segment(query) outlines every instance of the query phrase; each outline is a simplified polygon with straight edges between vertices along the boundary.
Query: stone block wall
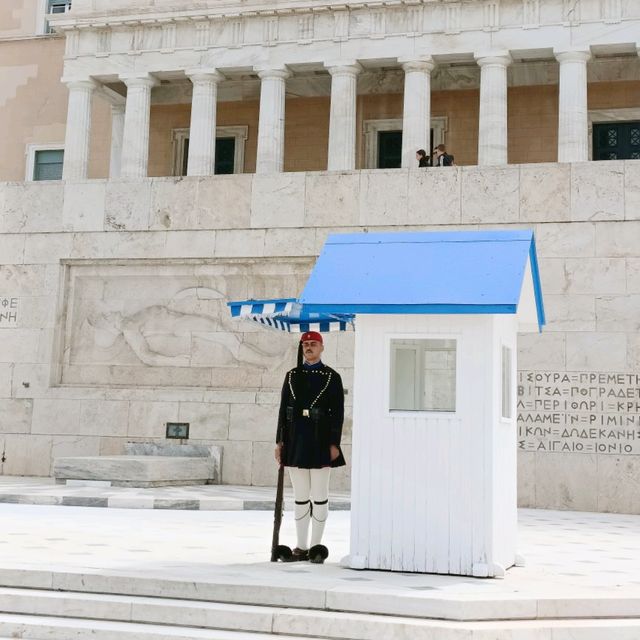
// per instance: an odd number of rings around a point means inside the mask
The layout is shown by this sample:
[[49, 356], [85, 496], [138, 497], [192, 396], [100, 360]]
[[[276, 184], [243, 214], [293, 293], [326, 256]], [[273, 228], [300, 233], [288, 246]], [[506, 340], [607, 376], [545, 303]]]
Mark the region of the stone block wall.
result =
[[[545, 332], [519, 337], [520, 401], [520, 505], [640, 513], [640, 249], [640, 161], [572, 164], [537, 164], [439, 169], [217, 176], [202, 178], [0, 184], [0, 453], [5, 452], [0, 473], [7, 475], [49, 475], [54, 456], [122, 453], [125, 441], [163, 440], [166, 421], [190, 421], [192, 441], [224, 446], [223, 482], [264, 485], [274, 483], [273, 438], [282, 373], [293, 363], [294, 340], [233, 323], [226, 314], [227, 298], [297, 295], [329, 232], [367, 230], [531, 228], [535, 229], [548, 322]], [[353, 337], [330, 336], [325, 359], [341, 371], [348, 391], [352, 391]], [[335, 487], [348, 488], [347, 468], [334, 476]], [[348, 458], [351, 423], [347, 420], [344, 442]]]

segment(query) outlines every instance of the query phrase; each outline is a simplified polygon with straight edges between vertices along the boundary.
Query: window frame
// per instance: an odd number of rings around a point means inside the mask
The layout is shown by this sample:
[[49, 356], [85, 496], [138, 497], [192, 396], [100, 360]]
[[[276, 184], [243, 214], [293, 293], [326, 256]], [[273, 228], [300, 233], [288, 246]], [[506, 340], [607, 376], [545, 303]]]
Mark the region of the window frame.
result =
[[[389, 131], [402, 130], [403, 121], [401, 117], [394, 119], [376, 119], [366, 120], [363, 122], [364, 162], [364, 169], [378, 169], [378, 132]], [[431, 116], [430, 128], [433, 130], [433, 143], [434, 147], [440, 144], [444, 144], [448, 127], [448, 116]], [[426, 149], [429, 156], [433, 150]]]
[[[384, 406], [386, 418], [405, 418], [428, 417], [449, 419], [458, 417], [460, 409], [459, 399], [461, 354], [463, 339], [462, 333], [449, 333], [391, 333], [385, 335], [385, 369], [386, 367]], [[391, 386], [392, 377], [395, 373], [391, 348], [393, 340], [454, 340], [456, 345], [455, 372], [455, 409], [451, 411], [423, 410], [403, 410], [391, 409]]]
[[[47, 17], [49, 14], [49, 6], [52, 0], [40, 0], [37, 7], [36, 18], [37, 22], [36, 27], [36, 34], [46, 36], [51, 35], [55, 35], [49, 28]], [[67, 13], [72, 5], [72, 0], [56, 0], [60, 2], [64, 2], [67, 8], [64, 13]]]
[[64, 153], [64, 143], [52, 143], [46, 144], [30, 143], [26, 145], [25, 153], [26, 157], [25, 174], [25, 181], [30, 182], [37, 182], [34, 178], [35, 168], [36, 152], [41, 151], [61, 151]]
[[[226, 175], [244, 174], [245, 143], [248, 137], [248, 125], [238, 125], [236, 126], [216, 126], [216, 139], [221, 138], [235, 138], [234, 159], [234, 174], [224, 174]], [[190, 128], [176, 128], [172, 130], [172, 176], [182, 176], [182, 165], [184, 156], [185, 140], [190, 137]]]
[[[500, 417], [501, 422], [512, 424], [516, 413], [516, 406], [513, 395], [515, 387], [514, 382], [514, 349], [510, 344], [500, 343], [500, 401], [499, 405]], [[505, 380], [508, 380], [508, 404], [510, 415], [508, 416], [504, 415], [505, 399]], [[504, 360], [505, 350], [508, 354], [508, 360], [509, 368], [508, 375], [505, 376]]]
[[[630, 108], [594, 109], [588, 111], [588, 161], [595, 161], [593, 155], [594, 147], [593, 124], [605, 124], [640, 121], [640, 107], [632, 107]], [[605, 160], [599, 162], [611, 162], [612, 160]], [[621, 162], [625, 160], [614, 160]]]

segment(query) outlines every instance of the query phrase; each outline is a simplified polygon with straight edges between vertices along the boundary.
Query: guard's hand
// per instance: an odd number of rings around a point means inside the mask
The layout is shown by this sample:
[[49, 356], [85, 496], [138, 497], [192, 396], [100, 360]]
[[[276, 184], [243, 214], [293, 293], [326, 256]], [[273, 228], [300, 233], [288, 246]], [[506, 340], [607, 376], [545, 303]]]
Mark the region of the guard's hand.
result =
[[336, 460], [339, 457], [340, 453], [338, 446], [332, 445], [330, 447], [330, 457], [332, 462]]
[[282, 464], [281, 463], [282, 443], [278, 443], [275, 448], [274, 455], [275, 459], [278, 464]]

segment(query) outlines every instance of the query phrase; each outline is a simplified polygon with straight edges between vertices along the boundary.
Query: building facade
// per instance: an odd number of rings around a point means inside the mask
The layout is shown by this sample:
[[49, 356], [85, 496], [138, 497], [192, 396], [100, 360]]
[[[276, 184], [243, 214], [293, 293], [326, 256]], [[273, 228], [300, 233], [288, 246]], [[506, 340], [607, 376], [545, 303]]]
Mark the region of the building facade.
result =
[[[342, 3], [133, 0], [11, 0], [0, 9], [0, 62], [5, 80], [0, 95], [4, 149], [0, 161], [0, 334], [0, 380], [2, 473], [48, 475], [55, 455], [119, 453], [128, 439], [164, 439], [166, 422], [190, 421], [192, 439], [224, 444], [224, 482], [270, 484], [274, 478], [271, 444], [280, 377], [293, 359], [290, 339], [236, 326], [226, 317], [225, 300], [296, 294], [329, 230], [374, 228], [397, 229], [532, 227], [536, 230], [549, 323], [546, 334], [520, 338], [519, 460], [521, 505], [640, 513], [640, 255], [636, 247], [640, 231], [640, 8], [633, 0], [491, 0]], [[416, 170], [415, 152], [443, 143], [455, 158], [456, 167]], [[352, 336], [330, 340], [327, 357], [350, 377]], [[348, 487], [347, 473], [335, 480]]]

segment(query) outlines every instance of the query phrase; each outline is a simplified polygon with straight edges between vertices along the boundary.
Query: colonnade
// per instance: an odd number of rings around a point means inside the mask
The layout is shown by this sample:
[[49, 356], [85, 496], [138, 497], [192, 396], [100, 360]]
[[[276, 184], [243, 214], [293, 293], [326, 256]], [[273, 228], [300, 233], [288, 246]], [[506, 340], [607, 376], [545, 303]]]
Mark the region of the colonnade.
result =
[[[127, 88], [126, 105], [113, 107], [111, 177], [139, 178], [147, 176], [148, 166], [150, 105], [152, 89], [158, 82], [151, 73], [120, 75]], [[588, 160], [587, 62], [590, 58], [589, 50], [555, 51], [559, 67], [558, 162], [575, 162]], [[480, 70], [480, 91], [478, 165], [499, 165], [507, 163], [507, 70], [512, 61], [509, 51], [492, 51], [474, 55]], [[331, 80], [330, 118], [328, 148], [328, 170], [351, 170], [356, 168], [356, 114], [357, 80], [362, 68], [357, 60], [340, 60], [325, 64]], [[213, 175], [215, 154], [216, 108], [218, 85], [224, 76], [216, 68], [197, 68], [184, 71], [193, 84], [187, 175]], [[429, 150], [431, 109], [431, 74], [436, 65], [429, 56], [398, 60], [404, 72], [402, 167], [415, 167], [415, 151], [421, 148]], [[283, 172], [284, 158], [285, 104], [286, 81], [291, 75], [287, 67], [255, 69], [261, 81], [256, 173]], [[63, 179], [80, 180], [87, 179], [92, 97], [98, 84], [90, 78], [66, 80], [69, 92]]]

